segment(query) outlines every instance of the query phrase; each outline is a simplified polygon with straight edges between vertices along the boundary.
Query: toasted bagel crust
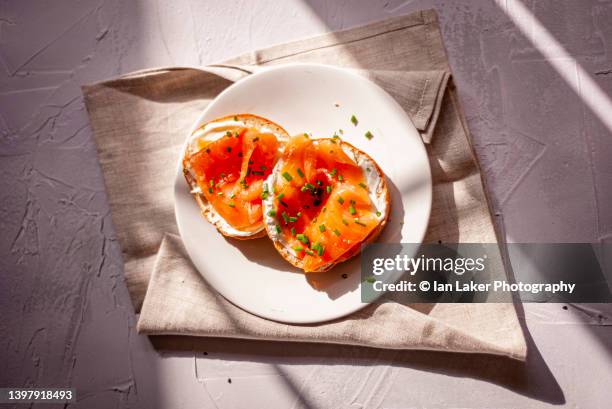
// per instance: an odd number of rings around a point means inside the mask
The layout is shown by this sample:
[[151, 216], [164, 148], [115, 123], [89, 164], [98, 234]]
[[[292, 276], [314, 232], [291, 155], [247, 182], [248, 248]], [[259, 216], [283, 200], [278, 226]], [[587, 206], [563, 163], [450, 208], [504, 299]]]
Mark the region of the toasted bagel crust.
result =
[[[182, 161], [183, 167], [183, 173], [191, 192], [199, 206], [203, 215], [222, 235], [240, 240], [248, 240], [266, 236], [266, 234], [263, 223], [249, 235], [239, 235], [227, 230], [221, 220], [221, 216], [217, 213], [213, 206], [208, 202], [203, 193], [197, 191], [198, 185], [190, 171], [188, 165], [188, 161], [191, 155], [198, 153], [193, 148], [193, 141], [189, 141], [185, 150]], [[212, 123], [234, 120], [244, 123], [246, 127], [260, 129], [265, 126], [273, 130], [277, 135], [280, 135], [279, 141], [282, 147], [289, 137], [287, 131], [279, 125], [265, 118], [251, 114], [237, 114], [225, 116], [203, 124], [198, 130]]]
[[[389, 217], [391, 206], [389, 193], [385, 175], [379, 166], [369, 155], [347, 142], [341, 140], [340, 145], [343, 148], [348, 148], [353, 154], [355, 158], [364, 157], [370, 160], [375, 167], [375, 170], [380, 177], [381, 182], [377, 189], [376, 194], [378, 198], [384, 197], [385, 205], [385, 212], [382, 219], [377, 226], [362, 242], [356, 243], [354, 247], [350, 249], [335, 261], [322, 266], [317, 270], [308, 273], [321, 273], [329, 270], [336, 265], [353, 257], [360, 253], [362, 245], [373, 242], [381, 233], [385, 226]], [[290, 252], [286, 246], [277, 239], [275, 239], [275, 234], [272, 226], [264, 223], [266, 232], [277, 250], [282, 257], [294, 266], [303, 270], [303, 261]], [[264, 200], [263, 205], [264, 214], [267, 214], [272, 209]], [[272, 173], [280, 171], [280, 167], [276, 165]], [[315, 140], [323, 140], [332, 138], [318, 138]]]

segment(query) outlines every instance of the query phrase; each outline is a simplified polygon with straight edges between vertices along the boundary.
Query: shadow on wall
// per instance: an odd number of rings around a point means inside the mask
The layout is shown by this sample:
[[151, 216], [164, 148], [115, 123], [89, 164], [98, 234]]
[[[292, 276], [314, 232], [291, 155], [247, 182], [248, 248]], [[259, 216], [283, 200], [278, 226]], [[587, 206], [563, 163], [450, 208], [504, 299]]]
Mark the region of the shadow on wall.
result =
[[[125, 46], [133, 38], [139, 24], [120, 26], [122, 12], [139, 22], [142, 3], [89, 0], [74, 2], [59, 0], [50, 7], [29, 2], [11, 2], [0, 5], [0, 155], [0, 225], [0, 310], [2, 335], [0, 342], [0, 385], [4, 387], [72, 387], [76, 388], [77, 402], [64, 407], [106, 408], [111, 407], [153, 407], [160, 401], [156, 354], [147, 338], [136, 336], [134, 313], [123, 280], [121, 253], [113, 229], [91, 132], [79, 85], [117, 75], [123, 70], [137, 68], [125, 66]], [[144, 58], [134, 53], [129, 56], [137, 60]]]
[[[240, 362], [259, 364], [258, 371], [264, 365], [273, 367], [292, 391], [300, 391], [300, 399], [308, 408], [317, 407], [315, 391], [324, 391], [330, 395], [338, 394], [336, 398], [345, 400], [362, 390], [368, 391], [373, 399], [382, 399], [381, 393], [395, 385], [392, 377], [385, 378], [381, 372], [387, 372], [395, 367], [406, 368], [441, 375], [472, 379], [491, 383], [530, 398], [553, 404], [565, 404], [565, 395], [527, 332], [529, 355], [526, 363], [503, 357], [477, 354], [461, 354], [440, 352], [380, 350], [360, 347], [332, 345], [226, 339], [162, 336], [151, 337], [155, 347], [170, 356], [182, 356], [181, 351], [199, 351], [198, 357], [208, 363], [226, 359], [235, 363], [235, 368], [240, 368]], [[360, 390], [331, 390], [332, 385], [316, 385], [316, 380], [311, 380], [305, 388], [304, 380], [297, 385], [292, 378], [291, 367], [296, 365], [322, 365], [343, 368], [342, 375], [347, 382], [342, 382], [344, 388], [357, 384]], [[457, 396], [455, 404], [469, 405], [474, 397], [464, 394], [464, 384], [458, 381], [447, 392], [446, 397]], [[364, 376], [363, 366], [377, 372], [358, 382], [348, 382], [348, 380]], [[354, 401], [367, 407], [376, 407], [383, 402]], [[436, 381], [423, 375], [426, 380]]]
[[[608, 204], [612, 202], [612, 176], [612, 162], [603, 160], [603, 156], [608, 157], [612, 154], [612, 144], [604, 143], [598, 138], [612, 136], [612, 100], [610, 93], [602, 88], [603, 83], [596, 77], [606, 70], [597, 70], [598, 61], [580, 54], [585, 51], [578, 49], [573, 38], [566, 38], [575, 55], [569, 52], [565, 47], [534, 14], [533, 10], [520, 0], [495, 1], [511, 22], [513, 30], [531, 47], [523, 53], [532, 53], [531, 58], [547, 64], [551, 69], [571, 91], [574, 98], [580, 106], [582, 117], [572, 119], [580, 123], [577, 135], [572, 135], [579, 139], [580, 149], [584, 152], [590, 171], [582, 182], [591, 189], [587, 200], [595, 204], [594, 212], [589, 219], [594, 227], [591, 238], [585, 239], [595, 243], [604, 242], [612, 230], [611, 216]], [[610, 307], [603, 305], [587, 307], [577, 304], [571, 307], [589, 324], [585, 326], [607, 351], [612, 355], [612, 345], [601, 327], [612, 319]], [[590, 44], [598, 44], [597, 35], [601, 36], [601, 47], [610, 46], [604, 42], [609, 30], [596, 20], [607, 21], [605, 17], [612, 15], [612, 8], [604, 5], [595, 6], [591, 16], [600, 30], [590, 40]], [[570, 236], [552, 239], [559, 242], [584, 240], [585, 238], [576, 239]], [[576, 206], [575, 220], [580, 219], [584, 210], [583, 206]], [[582, 65], [589, 66], [592, 76]], [[533, 259], [536, 266], [541, 260]], [[508, 237], [510, 241], [515, 241], [516, 237]], [[546, 142], [553, 146], [556, 141]], [[567, 219], [563, 222], [571, 223], [571, 219]], [[550, 169], [550, 173], [554, 175], [554, 170]], [[600, 59], [600, 64], [606, 59]]]

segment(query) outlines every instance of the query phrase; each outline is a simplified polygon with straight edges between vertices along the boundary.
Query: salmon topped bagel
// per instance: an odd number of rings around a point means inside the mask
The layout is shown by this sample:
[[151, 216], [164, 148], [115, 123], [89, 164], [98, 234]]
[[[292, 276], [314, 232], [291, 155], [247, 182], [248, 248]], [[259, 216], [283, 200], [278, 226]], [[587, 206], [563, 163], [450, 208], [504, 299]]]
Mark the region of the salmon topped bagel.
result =
[[337, 138], [313, 139], [304, 134], [290, 138], [281, 156], [266, 181], [270, 193], [263, 201], [263, 208], [266, 232], [281, 255], [290, 263], [308, 273], [323, 272], [359, 253], [362, 245], [372, 241], [380, 234], [388, 219], [390, 210], [389, 194], [384, 174], [372, 158], [352, 145]]
[[267, 198], [268, 190], [265, 180], [271, 173], [276, 163], [283, 145], [288, 138], [287, 132], [280, 126], [267, 119], [249, 114], [240, 114], [220, 118], [205, 124], [196, 130], [188, 143], [182, 160], [184, 176], [205, 217], [224, 235], [238, 239], [249, 239], [265, 236], [262, 208], [262, 199]]

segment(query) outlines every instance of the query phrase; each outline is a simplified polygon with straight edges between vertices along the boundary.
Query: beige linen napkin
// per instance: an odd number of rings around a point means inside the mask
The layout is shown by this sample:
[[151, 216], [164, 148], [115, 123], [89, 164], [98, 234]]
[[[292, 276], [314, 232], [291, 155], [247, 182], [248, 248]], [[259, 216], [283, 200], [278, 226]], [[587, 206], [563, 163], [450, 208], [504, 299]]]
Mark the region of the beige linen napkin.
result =
[[449, 74], [449, 69], [434, 11], [424, 11], [348, 30], [273, 47], [236, 58], [223, 64], [200, 69], [176, 68], [142, 71], [105, 82], [82, 87], [98, 147], [116, 231], [123, 252], [127, 285], [137, 310], [141, 307], [138, 329], [141, 333], [225, 337], [287, 341], [321, 342], [401, 349], [424, 349], [497, 354], [519, 359], [526, 358], [526, 345], [513, 304], [444, 304], [407, 306], [391, 303], [370, 306], [343, 319], [315, 325], [286, 325], [256, 317], [234, 306], [210, 288], [191, 264], [177, 234], [173, 211], [173, 185], [178, 157], [187, 132], [198, 115], [216, 95], [232, 83], [261, 66], [294, 62], [316, 62], [352, 68], [381, 85], [402, 105], [420, 131], [427, 148], [434, 181], [433, 206], [426, 241], [496, 243], [497, 239], [480, 172]]

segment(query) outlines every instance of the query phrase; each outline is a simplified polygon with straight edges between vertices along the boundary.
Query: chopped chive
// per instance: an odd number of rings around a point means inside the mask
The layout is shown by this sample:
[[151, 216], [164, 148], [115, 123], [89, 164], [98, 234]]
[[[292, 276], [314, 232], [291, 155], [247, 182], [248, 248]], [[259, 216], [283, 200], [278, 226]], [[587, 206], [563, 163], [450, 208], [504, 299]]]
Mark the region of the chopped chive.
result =
[[268, 212], [268, 216], [273, 217], [275, 217], [277, 214], [275, 210], [273, 209]]
[[326, 188], [326, 192], [329, 194], [331, 193], [331, 189], [332, 190], [330, 185], [329, 184]]
[[339, 181], [343, 181], [344, 179], [342, 175], [338, 174], [338, 179]]
[[290, 217], [289, 218], [289, 222], [294, 223], [298, 220], [297, 217], [292, 216]]
[[214, 180], [211, 179], [209, 182], [209, 185], [212, 187], [214, 187]]
[[296, 230], [295, 228], [291, 228], [291, 233], [294, 237], [296, 234]]
[[230, 196], [230, 199], [234, 199], [236, 196], [233, 192]]
[[318, 180], [316, 182], [317, 186], [322, 186], [322, 181]]
[[370, 276], [365, 279], [368, 283], [375, 283], [376, 281], [375, 277], [371, 276]]
[[348, 226], [348, 222], [343, 218], [342, 219], [342, 223]]
[[305, 192], [309, 190], [306, 186], [302, 186], [300, 189], [301, 192]]
[[261, 199], [264, 200], [266, 200], [268, 198], [269, 192], [265, 191], [262, 191], [261, 195]]
[[232, 150], [232, 148], [231, 147], [227, 147], [226, 150], [227, 152], [231, 152]]
[[369, 167], [367, 167], [366, 170], [367, 172], [371, 172], [371, 168]]
[[355, 217], [354, 222], [357, 224], [365, 227], [366, 225], [366, 224], [358, 220], [360, 219], [356, 218]]
[[267, 193], [269, 190], [268, 191], [268, 187], [267, 183], [263, 183], [262, 188], [263, 191]]
[[300, 168], [297, 168], [297, 172], [300, 177], [304, 178], [305, 176], [303, 172]]
[[350, 120], [353, 124], [353, 125], [357, 126], [358, 122], [358, 120], [355, 115], [352, 115]]
[[325, 232], [326, 230], [326, 228], [324, 224], [320, 224], [322, 225], [319, 225], [319, 228], [320, 232]]
[[234, 136], [237, 138], [238, 138], [240, 134], [238, 132], [234, 132]]
[[301, 212], [299, 212], [295, 215], [298, 217], [301, 217]]
[[381, 212], [380, 211], [376, 211], [376, 216], [380, 217], [381, 216]]
[[345, 133], [344, 132], [343, 129], [339, 129], [339, 132], [341, 135]]
[[291, 175], [287, 172], [284, 172], [282, 175], [287, 181], [291, 181], [293, 179]]
[[276, 232], [280, 234], [281, 232], [281, 227], [279, 225], [275, 225]]
[[330, 176], [335, 176], [337, 172], [337, 169], [335, 168], [334, 167], [330, 173]]
[[349, 211], [351, 215], [355, 215], [356, 214], [356, 210], [354, 206], [352, 205], [349, 206]]
[[285, 224], [288, 224], [289, 222], [289, 217], [286, 212], [282, 212], [282, 216], [285, 222]]
[[340, 204], [343, 204], [344, 203], [344, 199], [340, 196], [341, 197], [337, 197], [339, 198], [337, 199]]
[[316, 243], [316, 244], [312, 246], [312, 249], [316, 251], [319, 256], [322, 256], [324, 252], [324, 248], [322, 244], [320, 243]]
[[359, 185], [361, 187], [364, 189], [368, 190], [367, 184], [366, 186], [363, 182], [360, 182]]
[[365, 137], [369, 140], [370, 140], [375, 136], [369, 131], [368, 130], [365, 134]]
[[264, 171], [268, 169], [267, 168], [265, 165], [261, 165], [260, 168], [260, 169]]
[[283, 198], [284, 197], [284, 193], [281, 193], [277, 195], [277, 199], [279, 199], [279, 200]]
[[337, 236], [341, 236], [341, 234], [339, 230], [338, 229], [334, 229], [333, 231]]
[[235, 207], [235, 203], [233, 201], [228, 204], [228, 205], [233, 208]]
[[229, 131], [227, 131], [226, 134], [227, 137], [231, 137], [232, 133]]
[[208, 190], [208, 192], [212, 194], [214, 191], [215, 190], [211, 187], [209, 187]]
[[315, 254], [315, 253], [308, 249], [303, 250], [307, 253], [305, 254], [311, 255], [309, 256], [314, 256]]
[[303, 137], [309, 138], [309, 135], [306, 133], [302, 134], [305, 136]]
[[307, 236], [304, 234], [297, 234], [296, 237], [298, 240], [307, 245], [309, 244], [309, 240]]
[[294, 249], [292, 250], [299, 251], [297, 252], [302, 251], [305, 249], [301, 246], [296, 246], [292, 248]]
[[223, 192], [218, 192], [217, 195], [219, 196], [223, 196]]
[[339, 136], [335, 133], [334, 132], [333, 139], [339, 139]]
[[310, 183], [306, 183], [304, 186], [308, 189], [312, 189], [311, 190], [315, 188], [315, 186]]
[[251, 174], [259, 176], [263, 176], [264, 174], [264, 172], [258, 171], [251, 171]]

